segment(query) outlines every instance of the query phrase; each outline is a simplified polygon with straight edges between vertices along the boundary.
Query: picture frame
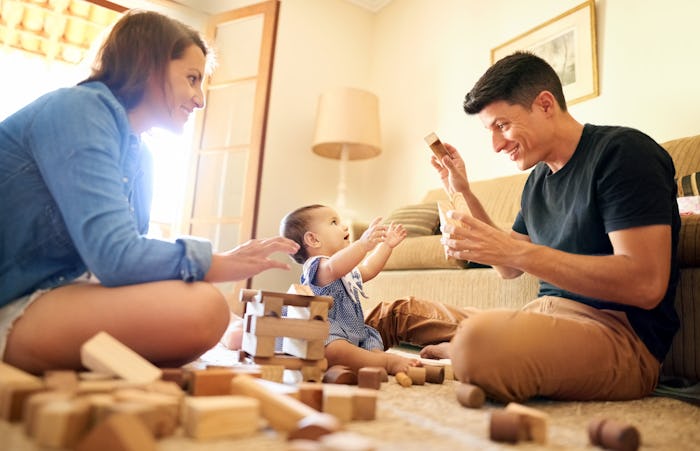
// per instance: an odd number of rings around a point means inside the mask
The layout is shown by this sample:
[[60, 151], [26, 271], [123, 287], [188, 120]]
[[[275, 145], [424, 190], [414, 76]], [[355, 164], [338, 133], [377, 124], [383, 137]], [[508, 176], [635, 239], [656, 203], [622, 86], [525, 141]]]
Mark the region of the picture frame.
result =
[[546, 60], [555, 70], [561, 79], [568, 106], [599, 95], [598, 84], [597, 51], [595, 11], [595, 0], [588, 0], [581, 4], [491, 50], [491, 64], [518, 50], [530, 51]]

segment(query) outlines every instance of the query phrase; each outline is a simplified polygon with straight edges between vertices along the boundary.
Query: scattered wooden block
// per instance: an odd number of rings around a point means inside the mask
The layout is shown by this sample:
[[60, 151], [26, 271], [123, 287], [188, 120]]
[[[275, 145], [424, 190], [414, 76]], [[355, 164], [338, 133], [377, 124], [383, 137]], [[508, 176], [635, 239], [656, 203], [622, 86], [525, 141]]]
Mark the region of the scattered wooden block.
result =
[[162, 393], [131, 389], [125, 389], [114, 391], [113, 396], [117, 403], [106, 408], [107, 413], [117, 412], [132, 413], [137, 414], [149, 428], [155, 437], [159, 438], [172, 435], [178, 427], [180, 415], [180, 406], [184, 396], [171, 395]]
[[325, 413], [319, 413], [302, 418], [297, 424], [297, 428], [289, 432], [287, 436], [287, 440], [313, 440], [317, 441], [322, 436], [339, 431], [343, 427], [335, 416]]
[[353, 418], [354, 396], [354, 392], [351, 387], [344, 385], [329, 384], [324, 386], [323, 393], [323, 412], [333, 415], [342, 422], [350, 422]]
[[256, 399], [246, 396], [230, 396], [189, 397], [185, 399], [183, 427], [187, 436], [201, 440], [228, 437], [241, 437], [251, 435], [257, 431], [260, 417], [260, 402]]
[[440, 161], [444, 156], [449, 155], [444, 145], [433, 131], [424, 138], [427, 144], [428, 144], [432, 151]]
[[485, 393], [480, 387], [465, 383], [461, 383], [457, 385], [456, 392], [457, 400], [462, 406], [470, 408], [481, 408], [485, 401]]
[[71, 448], [75, 446], [88, 430], [90, 415], [90, 406], [85, 400], [75, 399], [55, 400], [47, 402], [38, 409], [33, 427], [34, 435], [36, 442], [39, 446], [58, 448]]
[[343, 365], [334, 365], [327, 369], [324, 375], [323, 380], [324, 383], [336, 384], [355, 385], [357, 384], [357, 375], [350, 367]]
[[140, 419], [132, 415], [126, 414], [115, 414], [110, 416], [95, 426], [77, 445], [76, 451], [155, 451], [157, 447], [155, 439], [147, 428]]
[[68, 401], [75, 395], [69, 391], [41, 391], [32, 394], [25, 400], [22, 419], [25, 433], [30, 437], [35, 437], [35, 428], [37, 413], [44, 404], [54, 401]]
[[[358, 370], [357, 377], [357, 383], [359, 387], [363, 388], [367, 388], [377, 390], [381, 388], [382, 378], [382, 372], [383, 368], [377, 367], [363, 367]], [[385, 375], [387, 370], [384, 370]]]
[[437, 365], [425, 365], [424, 363], [423, 367], [425, 368], [426, 376], [426, 381], [430, 383], [438, 384], [442, 384], [445, 379], [445, 367]]
[[231, 381], [237, 374], [230, 369], [219, 368], [217, 369], [193, 370], [189, 371], [189, 378], [188, 390], [190, 395], [195, 396], [214, 396], [227, 395], [231, 394]]
[[352, 419], [365, 421], [368, 420], [374, 420], [376, 416], [377, 391], [372, 389], [362, 388], [356, 388], [353, 393], [353, 414]]
[[161, 378], [163, 381], [176, 383], [181, 389], [187, 391], [189, 382], [190, 372], [182, 368], [161, 368]]
[[43, 381], [39, 378], [15, 367], [4, 363], [0, 361], [0, 418], [9, 421], [18, 421], [22, 419], [22, 412], [24, 401], [31, 395], [45, 388]]
[[323, 411], [323, 385], [319, 383], [304, 382], [299, 385], [299, 397], [300, 401], [318, 411]]
[[276, 429], [288, 432], [296, 429], [298, 421], [307, 416], [317, 413], [317, 411], [299, 400], [286, 395], [276, 393], [266, 387], [258, 380], [246, 375], [240, 375], [232, 380], [232, 392], [238, 394], [252, 397], [259, 400], [262, 416], [266, 418], [272, 427]]
[[79, 382], [78, 374], [74, 371], [70, 370], [55, 370], [53, 371], [46, 371], [43, 376], [44, 383], [47, 389], [52, 390], [76, 390]]
[[100, 332], [83, 344], [81, 348], [81, 362], [85, 367], [95, 371], [116, 375], [125, 380], [144, 383], [151, 382], [161, 378], [162, 373], [160, 369], [120, 342], [105, 332]]
[[618, 451], [637, 451], [640, 445], [640, 435], [638, 431], [634, 426], [609, 419], [602, 418], [593, 419], [589, 424], [588, 429], [589, 438], [592, 445], [607, 449]]
[[413, 385], [424, 385], [426, 380], [426, 372], [425, 368], [421, 366], [422, 367], [409, 367], [406, 373], [411, 380]]
[[396, 381], [402, 386], [405, 387], [409, 387], [413, 384], [412, 380], [406, 373], [402, 372], [398, 372], [395, 376]]
[[547, 429], [548, 415], [542, 411], [519, 404], [511, 402], [506, 406], [505, 410], [517, 413], [522, 415], [526, 424], [529, 435], [529, 439], [535, 441], [536, 443], [543, 444], [547, 442]]
[[496, 410], [491, 413], [490, 417], [489, 432], [489, 436], [491, 440], [499, 442], [515, 443], [529, 439], [529, 435], [524, 417], [520, 413], [504, 410]]

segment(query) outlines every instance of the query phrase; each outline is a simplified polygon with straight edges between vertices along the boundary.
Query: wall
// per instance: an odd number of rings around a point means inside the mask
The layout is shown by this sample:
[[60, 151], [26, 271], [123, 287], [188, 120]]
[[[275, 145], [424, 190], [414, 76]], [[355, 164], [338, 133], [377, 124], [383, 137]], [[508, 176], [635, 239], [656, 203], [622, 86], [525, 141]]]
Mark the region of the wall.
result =
[[[395, 0], [371, 17], [339, 0], [282, 0], [264, 168], [258, 237], [274, 235], [285, 211], [310, 202], [333, 203], [337, 178], [337, 161], [325, 161], [310, 152], [317, 95], [326, 87], [347, 84], [367, 88], [379, 94], [382, 123], [383, 154], [373, 160], [350, 162], [348, 203], [362, 219], [388, 214], [394, 207], [418, 201], [426, 189], [440, 185], [428, 162], [429, 154], [422, 138], [431, 130], [462, 150], [472, 179], [485, 179], [518, 171], [510, 161], [490, 151], [489, 137], [477, 118], [465, 116], [460, 106], [464, 95], [489, 65], [491, 49], [577, 5], [583, 0], [490, 0]], [[700, 90], [696, 75], [700, 72], [700, 39], [695, 31], [700, 3], [693, 0], [600, 0], [596, 1], [600, 96], [571, 107], [572, 114], [582, 122], [626, 125], [640, 128], [659, 141], [700, 133], [698, 126]], [[253, 279], [254, 288], [284, 289], [298, 278], [299, 266], [293, 263], [291, 272], [269, 271]]]

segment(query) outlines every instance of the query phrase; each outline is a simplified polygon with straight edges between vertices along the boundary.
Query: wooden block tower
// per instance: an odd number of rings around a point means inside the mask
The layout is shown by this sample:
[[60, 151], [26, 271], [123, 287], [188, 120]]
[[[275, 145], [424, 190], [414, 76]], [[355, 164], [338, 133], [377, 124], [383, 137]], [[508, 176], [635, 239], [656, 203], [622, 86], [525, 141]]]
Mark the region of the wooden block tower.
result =
[[[242, 345], [242, 350], [258, 364], [280, 364], [289, 369], [299, 369], [306, 366], [321, 366], [325, 371], [324, 344], [329, 332], [328, 309], [334, 304], [331, 296], [315, 296], [307, 294], [285, 293], [256, 290], [241, 290], [240, 300], [245, 303], [244, 326]], [[275, 354], [275, 338], [283, 338], [282, 354]], [[282, 316], [282, 306], [287, 306], [286, 316]]]

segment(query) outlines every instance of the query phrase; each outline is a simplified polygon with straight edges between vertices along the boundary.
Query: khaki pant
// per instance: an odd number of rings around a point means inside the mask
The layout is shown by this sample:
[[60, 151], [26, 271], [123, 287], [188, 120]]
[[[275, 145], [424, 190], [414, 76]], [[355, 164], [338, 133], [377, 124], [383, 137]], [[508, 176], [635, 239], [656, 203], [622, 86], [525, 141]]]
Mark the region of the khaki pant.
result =
[[491, 397], [499, 401], [522, 401], [538, 395], [563, 400], [623, 400], [640, 398], [653, 392], [658, 379], [660, 364], [634, 332], [624, 313], [612, 310], [599, 310], [575, 301], [554, 297], [537, 298], [519, 310], [501, 309], [483, 310], [455, 307], [409, 297], [379, 304], [367, 316], [366, 323], [379, 331], [387, 348], [405, 342], [422, 346], [451, 340], [450, 355], [455, 375], [459, 380], [480, 386]]

